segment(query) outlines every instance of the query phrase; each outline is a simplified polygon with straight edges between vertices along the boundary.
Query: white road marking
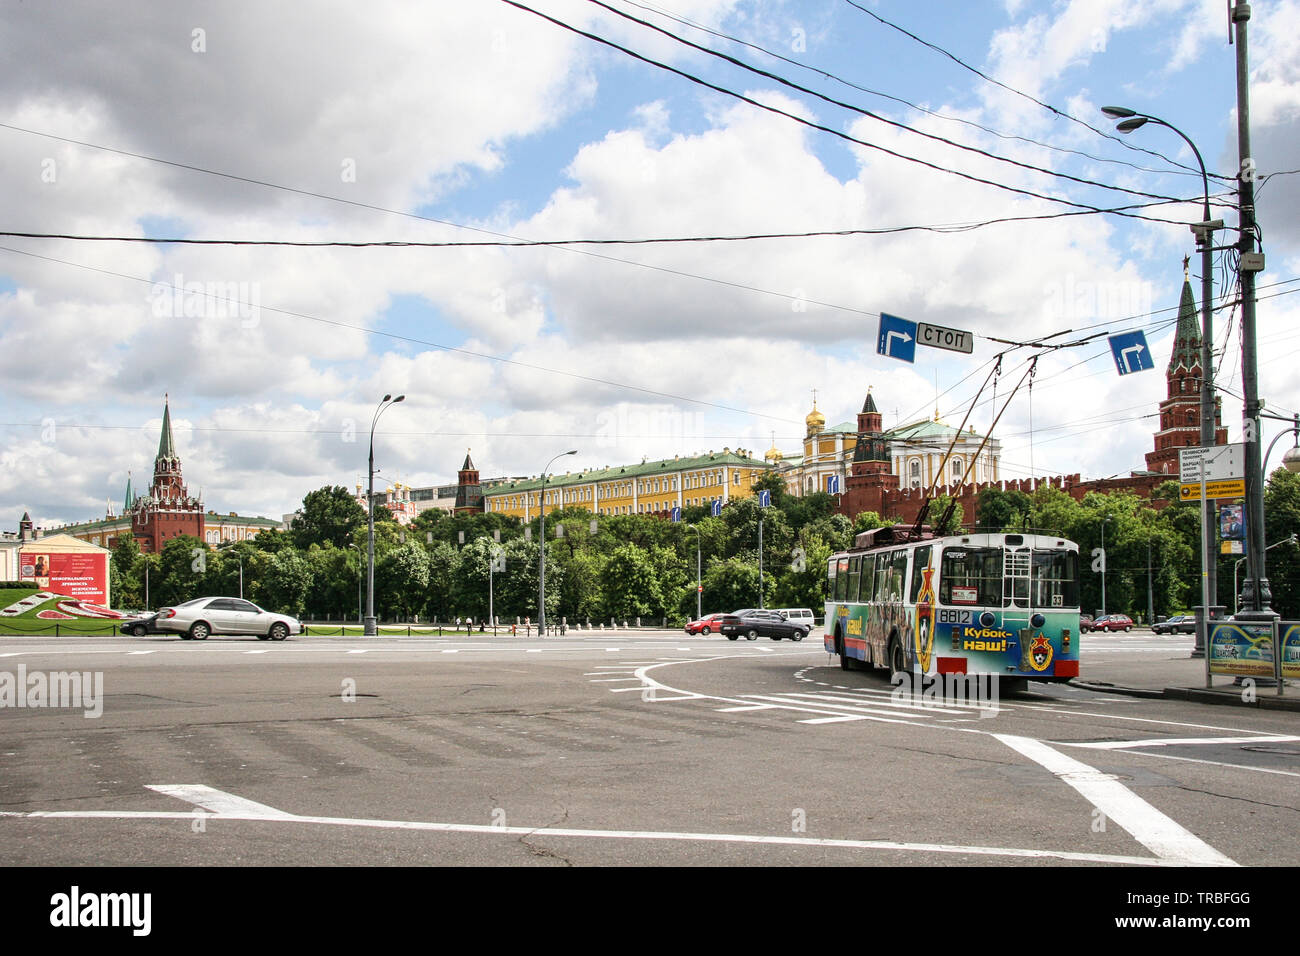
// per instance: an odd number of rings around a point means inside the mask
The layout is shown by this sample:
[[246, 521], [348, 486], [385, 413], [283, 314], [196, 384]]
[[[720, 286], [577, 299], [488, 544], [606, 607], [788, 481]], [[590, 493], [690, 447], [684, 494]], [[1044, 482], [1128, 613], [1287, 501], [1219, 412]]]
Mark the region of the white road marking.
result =
[[1273, 735], [1240, 737], [1163, 738], [1129, 741], [1113, 741], [1070, 743], [1061, 741], [1056, 743], [1083, 748], [1105, 750], [1115, 750], [1144, 747], [1154, 747], [1176, 745], [1199, 745], [1291, 742], [1300, 740], [1300, 736]]
[[[209, 821], [251, 821], [396, 830], [466, 833], [488, 836], [517, 836], [716, 843], [776, 846], [793, 846], [878, 851], [1064, 860], [1089, 863], [1153, 866], [1183, 865], [1181, 860], [1035, 849], [769, 835], [639, 830], [601, 830], [572, 828], [507, 826], [296, 815], [202, 785], [152, 785], [150, 789], [190, 802], [210, 812]], [[34, 819], [112, 819], [193, 821], [195, 812], [102, 810], [88, 811], [0, 811], [0, 817]]]
[[246, 654], [252, 655], [269, 653], [269, 650], [249, 650], [244, 652]]
[[368, 653], [369, 649], [352, 649], [347, 651], [348, 654], [363, 654]]
[[140, 655], [148, 655], [156, 652], [152, 650], [136, 650], [127, 652], [127, 656]]
[[216, 815], [223, 816], [233, 815], [251, 819], [294, 819], [293, 815], [260, 803], [203, 785], [147, 785], [148, 789], [192, 803]]
[[808, 724], [822, 724], [853, 721], [867, 720], [872, 719], [866, 716], [854, 716], [846, 715], [846, 716], [800, 719], [796, 722]]
[[995, 738], [1048, 770], [1072, 788], [1161, 859], [1180, 865], [1235, 866], [1235, 862], [1210, 846], [1127, 788], [1112, 775], [1103, 773], [1064, 754], [1035, 739], [1005, 734], [992, 734]]

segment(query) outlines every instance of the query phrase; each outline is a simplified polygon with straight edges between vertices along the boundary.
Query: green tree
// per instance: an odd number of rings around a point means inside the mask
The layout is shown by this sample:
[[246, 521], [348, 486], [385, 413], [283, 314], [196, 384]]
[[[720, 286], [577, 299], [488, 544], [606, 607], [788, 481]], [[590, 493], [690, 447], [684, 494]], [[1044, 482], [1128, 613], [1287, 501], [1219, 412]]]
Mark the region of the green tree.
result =
[[387, 549], [382, 558], [377, 559], [375, 572], [377, 604], [381, 603], [386, 612], [391, 615], [399, 614], [408, 620], [426, 604], [430, 567], [429, 553], [423, 545], [413, 542], [407, 542]]
[[284, 549], [272, 555], [265, 565], [259, 583], [259, 603], [269, 610], [300, 616], [304, 615], [307, 598], [312, 586], [312, 568], [304, 556], [294, 549]]
[[1007, 530], [1020, 530], [1023, 519], [1027, 519], [1033, 508], [1033, 499], [1026, 493], [1016, 489], [1005, 491], [989, 486], [980, 490], [977, 497], [976, 510], [976, 527], [981, 530], [996, 532]]
[[606, 561], [603, 580], [604, 588], [603, 616], [611, 616], [620, 621], [650, 615], [658, 608], [662, 608], [662, 594], [654, 565], [647, 553], [633, 544], [617, 547]]
[[213, 554], [207, 545], [195, 536], [179, 535], [165, 544], [158, 562], [158, 573], [151, 579], [151, 600], [158, 606], [171, 606], [201, 597], [209, 596], [210, 592], [206, 586], [208, 570]]
[[327, 486], [308, 493], [303, 500], [302, 507], [292, 520], [290, 530], [294, 546], [304, 551], [313, 544], [341, 548], [358, 540], [367, 523], [367, 512], [343, 486]]

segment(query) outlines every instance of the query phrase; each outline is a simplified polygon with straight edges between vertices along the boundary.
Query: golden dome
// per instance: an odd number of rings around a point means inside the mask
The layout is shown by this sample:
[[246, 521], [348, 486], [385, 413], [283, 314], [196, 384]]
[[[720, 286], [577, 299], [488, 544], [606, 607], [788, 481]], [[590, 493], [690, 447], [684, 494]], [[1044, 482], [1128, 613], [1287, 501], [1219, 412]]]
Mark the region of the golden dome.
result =
[[779, 463], [784, 457], [782, 452], [774, 444], [765, 454], [765, 460], [774, 463]]
[[816, 402], [814, 399], [814, 406], [812, 411], [807, 415], [805, 420], [808, 434], [812, 434], [824, 430], [826, 423], [826, 417], [816, 408]]

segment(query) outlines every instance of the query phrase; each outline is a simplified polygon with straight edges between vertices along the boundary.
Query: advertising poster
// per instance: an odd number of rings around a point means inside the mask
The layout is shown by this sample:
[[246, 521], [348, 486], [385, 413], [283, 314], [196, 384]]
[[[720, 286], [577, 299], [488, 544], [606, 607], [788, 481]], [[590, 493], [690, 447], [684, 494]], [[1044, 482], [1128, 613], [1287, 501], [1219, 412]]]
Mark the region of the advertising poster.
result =
[[1283, 621], [1278, 623], [1280, 636], [1279, 645], [1282, 650], [1282, 670], [1283, 678], [1300, 678], [1300, 622], [1292, 621]]
[[107, 604], [108, 588], [108, 553], [68, 553], [21, 551], [19, 559], [20, 578], [44, 590], [101, 605]]
[[1235, 676], [1274, 677], [1272, 625], [1235, 622], [1213, 622], [1210, 635], [1209, 669], [1211, 674]]

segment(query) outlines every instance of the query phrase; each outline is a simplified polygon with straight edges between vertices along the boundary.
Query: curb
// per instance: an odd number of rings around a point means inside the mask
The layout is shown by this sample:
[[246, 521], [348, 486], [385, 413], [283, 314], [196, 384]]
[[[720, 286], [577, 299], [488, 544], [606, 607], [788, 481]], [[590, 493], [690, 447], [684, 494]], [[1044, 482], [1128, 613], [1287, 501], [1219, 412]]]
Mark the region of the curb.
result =
[[1260, 688], [1255, 691], [1255, 699], [1251, 701], [1242, 700], [1239, 687], [1221, 689], [1167, 687], [1162, 694], [1169, 699], [1183, 700], [1212, 705], [1231, 705], [1281, 711], [1300, 712], [1300, 696], [1277, 696], [1272, 688]]
[[1162, 699], [1166, 697], [1168, 690], [1159, 690], [1130, 687], [1105, 683], [1071, 680], [1069, 686], [1096, 692], [1107, 693], [1149, 699]]

